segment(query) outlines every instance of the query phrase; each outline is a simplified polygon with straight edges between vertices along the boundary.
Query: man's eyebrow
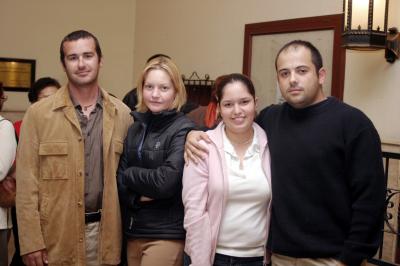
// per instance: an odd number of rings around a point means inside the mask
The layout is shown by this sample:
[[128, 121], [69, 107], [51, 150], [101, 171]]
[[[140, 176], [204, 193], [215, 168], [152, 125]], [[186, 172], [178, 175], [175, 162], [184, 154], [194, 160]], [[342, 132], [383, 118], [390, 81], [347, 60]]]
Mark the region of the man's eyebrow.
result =
[[297, 68], [304, 68], [302, 67], [306, 68], [310, 68], [310, 66], [306, 65], [301, 65], [296, 67]]

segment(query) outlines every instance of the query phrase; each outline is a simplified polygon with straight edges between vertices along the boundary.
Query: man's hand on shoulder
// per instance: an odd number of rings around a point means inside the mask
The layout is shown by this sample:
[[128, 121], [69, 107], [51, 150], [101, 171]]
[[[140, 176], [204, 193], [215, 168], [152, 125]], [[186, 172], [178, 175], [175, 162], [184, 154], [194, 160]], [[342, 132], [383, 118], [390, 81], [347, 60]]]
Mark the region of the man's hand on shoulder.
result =
[[48, 255], [46, 250], [44, 249], [42, 250], [37, 251], [27, 254], [23, 255], [22, 259], [23, 259], [24, 264], [28, 266], [44, 266], [48, 264]]
[[188, 165], [190, 161], [196, 164], [200, 161], [198, 160], [204, 160], [205, 156], [208, 152], [208, 149], [199, 143], [201, 139], [202, 140], [206, 141], [204, 142], [210, 143], [210, 140], [208, 136], [205, 132], [193, 130], [188, 133], [186, 138], [185, 147], [184, 157], [186, 165]]
[[12, 176], [7, 176], [0, 184], [4, 189], [6, 191], [10, 194], [15, 194], [16, 188], [16, 182], [15, 178], [11, 177]]
[[153, 201], [154, 199], [144, 196], [141, 196], [139, 200], [139, 201], [144, 202]]
[[336, 266], [348, 266], [342, 262], [337, 260]]

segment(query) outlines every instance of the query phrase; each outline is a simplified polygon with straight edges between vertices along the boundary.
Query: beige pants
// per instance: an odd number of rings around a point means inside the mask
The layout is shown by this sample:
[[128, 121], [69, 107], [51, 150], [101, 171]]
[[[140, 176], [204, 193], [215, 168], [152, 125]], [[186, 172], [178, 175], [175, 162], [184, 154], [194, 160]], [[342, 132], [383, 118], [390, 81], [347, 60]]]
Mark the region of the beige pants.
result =
[[[339, 265], [337, 260], [336, 260], [332, 258], [321, 258], [317, 259], [305, 258], [297, 258], [280, 255], [276, 254], [272, 254], [271, 260], [272, 264], [272, 266], [335, 266]], [[362, 265], [366, 265], [366, 264], [365, 260], [362, 264]]]
[[140, 239], [136, 239], [134, 240], [128, 240], [127, 245], [127, 258], [129, 266], [182, 266], [183, 262], [183, 256], [184, 240], [174, 240]]
[[[99, 234], [100, 222], [93, 222], [95, 223], [90, 223], [86, 224], [85, 229], [86, 254], [86, 265], [89, 266], [98, 266], [100, 265], [99, 260], [98, 248], [99, 238]], [[102, 264], [102, 266], [107, 266], [104, 264]]]
[[86, 254], [86, 265], [89, 266], [99, 266], [98, 248], [99, 236], [99, 230], [100, 222], [93, 222], [95, 223], [90, 223], [86, 224], [85, 229]]

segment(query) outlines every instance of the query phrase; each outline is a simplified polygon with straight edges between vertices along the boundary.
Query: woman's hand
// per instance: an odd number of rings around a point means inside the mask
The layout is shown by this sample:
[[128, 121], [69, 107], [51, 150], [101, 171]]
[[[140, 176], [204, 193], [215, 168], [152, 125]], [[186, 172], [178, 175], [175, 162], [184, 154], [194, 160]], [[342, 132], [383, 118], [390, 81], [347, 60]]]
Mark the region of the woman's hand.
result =
[[154, 199], [144, 196], [141, 196], [139, 200], [141, 202], [153, 201]]

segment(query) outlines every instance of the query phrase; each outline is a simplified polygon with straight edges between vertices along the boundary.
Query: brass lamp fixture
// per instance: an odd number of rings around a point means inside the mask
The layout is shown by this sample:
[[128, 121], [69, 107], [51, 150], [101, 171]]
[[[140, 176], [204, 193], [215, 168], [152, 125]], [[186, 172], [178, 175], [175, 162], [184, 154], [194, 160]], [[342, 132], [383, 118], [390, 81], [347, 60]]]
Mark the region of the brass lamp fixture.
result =
[[385, 56], [387, 61], [392, 63], [399, 57], [400, 45], [400, 35], [396, 28], [390, 28], [388, 32], [388, 18], [389, 0], [343, 0], [344, 22], [344, 30], [342, 34], [343, 38], [343, 46], [348, 49], [365, 50], [369, 50], [386, 49]]

